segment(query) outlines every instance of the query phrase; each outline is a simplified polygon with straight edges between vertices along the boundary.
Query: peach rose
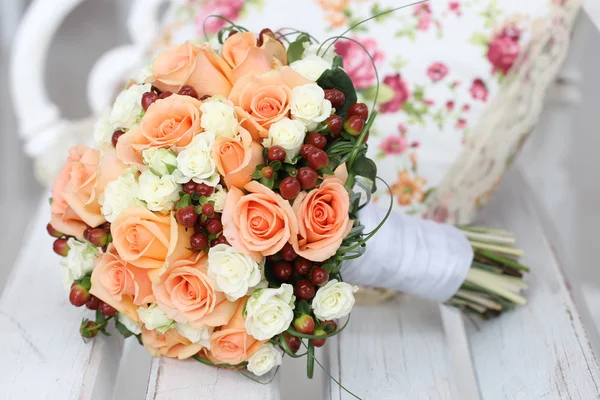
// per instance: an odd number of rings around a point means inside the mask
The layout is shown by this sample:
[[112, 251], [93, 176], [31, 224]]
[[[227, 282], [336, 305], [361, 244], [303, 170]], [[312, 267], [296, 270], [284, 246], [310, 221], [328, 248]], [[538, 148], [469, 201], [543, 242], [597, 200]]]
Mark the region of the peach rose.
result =
[[92, 272], [90, 293], [119, 311], [134, 321], [140, 321], [137, 312], [137, 308], [143, 304], [148, 303], [153, 301], [153, 296], [151, 283], [146, 270], [134, 266], [128, 263], [121, 258], [112, 243], [106, 252], [98, 259]]
[[267, 72], [261, 75], [245, 75], [236, 81], [229, 96], [234, 105], [242, 126], [250, 132], [254, 140], [258, 141], [268, 136], [268, 129], [272, 124], [289, 115], [292, 89], [312, 82], [297, 73], [289, 67], [285, 66], [278, 70]]
[[213, 154], [217, 169], [223, 177], [228, 188], [235, 187], [241, 188], [246, 184], [252, 180], [252, 175], [258, 165], [264, 163], [263, 152], [263, 147], [259, 144], [253, 141], [251, 135], [246, 129], [239, 127], [239, 136], [235, 138], [223, 137], [218, 137], [214, 143]]
[[152, 68], [154, 76], [149, 81], [161, 91], [169, 91], [176, 93], [185, 85], [192, 86], [197, 92], [199, 96], [208, 95], [212, 96], [217, 94], [227, 97], [232, 87], [231, 69], [227, 64], [208, 44], [200, 45], [189, 42], [188, 42], [165, 49], [153, 61]]
[[284, 65], [287, 65], [287, 54], [285, 48], [282, 43], [267, 33], [263, 32], [260, 47], [255, 33], [249, 32], [244, 32], [231, 35], [224, 43], [221, 53], [223, 58], [229, 65], [232, 69], [232, 82], [235, 82], [245, 75], [252, 74], [261, 74], [273, 69], [277, 69]]
[[203, 348], [202, 344], [196, 343], [191, 343], [191, 341], [179, 334], [175, 328], [170, 329], [163, 334], [161, 334], [155, 330], [149, 330], [144, 327], [142, 327], [141, 339], [144, 346], [153, 357], [164, 356], [173, 358], [177, 358], [181, 360], [189, 358], [193, 356]]
[[159, 308], [175, 321], [183, 323], [188, 323], [194, 327], [200, 328], [206, 325], [211, 326], [221, 326], [227, 324], [232, 317], [237, 307], [237, 302], [229, 302], [223, 293], [215, 290], [215, 282], [208, 275], [207, 257], [198, 252], [186, 259], [178, 260], [170, 264], [166, 272], [156, 279], [152, 286]]
[[126, 164], [136, 164], [141, 170], [146, 168], [142, 159], [142, 151], [152, 148], [161, 148], [186, 147], [192, 140], [195, 134], [202, 131], [200, 124], [200, 108], [201, 102], [189, 96], [182, 96], [175, 94], [164, 99], [160, 99], [152, 103], [142, 118], [140, 125], [133, 128], [120, 137], [117, 143], [117, 154]]
[[293, 210], [288, 201], [256, 181], [251, 181], [243, 188], [250, 193], [245, 195], [240, 189], [233, 187], [227, 194], [224, 209], [222, 216], [223, 232], [228, 241], [236, 250], [251, 255], [254, 259], [259, 260], [264, 256], [272, 255], [278, 252], [290, 239], [298, 234], [298, 224]]
[[291, 241], [293, 247], [297, 254], [312, 261], [319, 262], [327, 260], [335, 254], [344, 239], [351, 230], [353, 223], [349, 218], [348, 214], [350, 206], [349, 195], [344, 186], [347, 179], [347, 173], [345, 163], [336, 169], [335, 176], [327, 176], [320, 186], [308, 193], [302, 191], [293, 203], [293, 209], [297, 219], [299, 231], [298, 236], [294, 236]]
[[103, 192], [107, 183], [117, 178], [126, 166], [117, 159], [114, 149], [108, 148], [102, 152], [83, 145], [79, 145], [70, 149], [66, 163], [53, 184], [52, 191], [51, 223], [54, 228], [65, 234], [81, 238], [87, 226], [95, 227], [105, 222], [98, 199]]
[[248, 360], [266, 341], [258, 341], [250, 335], [246, 333], [245, 324], [245, 320], [243, 316], [243, 309], [248, 297], [243, 297], [240, 301], [233, 317], [227, 325], [223, 326], [220, 330], [213, 332], [210, 338], [210, 342], [211, 348], [210, 353], [206, 353], [208, 359], [217, 364], [222, 363], [233, 365], [239, 364]]
[[[194, 230], [186, 231], [184, 227], [178, 225], [173, 214], [162, 215], [153, 213], [145, 208], [129, 208], [122, 212], [112, 224], [111, 231], [114, 246], [122, 259], [139, 268], [156, 270], [157, 275], [163, 272], [163, 267], [167, 261], [187, 258], [193, 253], [185, 248], [189, 246], [189, 239]], [[151, 271], [150, 278], [154, 277]]]

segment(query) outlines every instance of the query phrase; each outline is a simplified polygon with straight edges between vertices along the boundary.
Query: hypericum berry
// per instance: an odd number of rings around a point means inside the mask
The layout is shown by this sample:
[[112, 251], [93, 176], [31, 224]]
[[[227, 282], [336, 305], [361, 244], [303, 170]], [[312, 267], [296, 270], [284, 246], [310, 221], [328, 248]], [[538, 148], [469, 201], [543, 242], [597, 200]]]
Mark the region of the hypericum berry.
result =
[[152, 104], [157, 100], [159, 99], [159, 94], [158, 96], [155, 92], [149, 91], [150, 92], [146, 92], [142, 95], [141, 102], [142, 107], [146, 112], [149, 107]]
[[90, 227], [92, 226], [87, 226], [84, 230], [83, 234], [83, 238], [87, 241], [89, 241], [89, 235], [92, 230], [96, 228]]
[[209, 95], [204, 95], [199, 98], [200, 101], [204, 101], [212, 97]]
[[89, 301], [91, 296], [86, 288], [79, 284], [74, 284], [71, 288], [69, 295], [69, 300], [71, 304], [77, 307], [81, 307]]
[[277, 161], [284, 162], [286, 158], [286, 153], [284, 149], [280, 146], [273, 146], [268, 149], [267, 155], [268, 159], [270, 162]]
[[198, 220], [198, 216], [195, 211], [194, 207], [190, 205], [191, 206], [186, 206], [176, 211], [176, 219], [179, 224], [187, 228], [193, 228], [197, 221]]
[[311, 315], [304, 314], [296, 318], [293, 323], [295, 329], [300, 333], [310, 335], [314, 334], [315, 328], [315, 322]]
[[314, 151], [319, 150], [317, 147], [311, 144], [305, 144], [301, 146], [300, 153], [303, 158], [307, 159], [308, 155], [313, 153]]
[[100, 302], [100, 303], [98, 308], [103, 315], [107, 317], [110, 317], [115, 315], [117, 311], [117, 310], [108, 304], [104, 302]]
[[269, 166], [266, 166], [261, 169], [261, 173], [264, 178], [269, 179], [273, 177], [274, 172], [273, 168]]
[[328, 282], [329, 280], [329, 273], [324, 269], [320, 267], [315, 267], [311, 272], [311, 280], [313, 284], [317, 286], [321, 286]]
[[293, 269], [290, 263], [284, 261], [280, 261], [274, 265], [272, 270], [274, 275], [279, 281], [286, 282], [291, 278], [293, 273]]
[[313, 169], [309, 167], [303, 167], [298, 170], [297, 178], [300, 182], [301, 186], [303, 190], [307, 190], [313, 188], [318, 180], [318, 176], [317, 172]]
[[280, 251], [280, 254], [285, 261], [291, 262], [295, 260], [298, 256], [294, 249], [290, 243], [286, 243], [282, 248]]
[[294, 269], [297, 274], [301, 276], [305, 276], [308, 275], [312, 266], [310, 261], [304, 258], [297, 258], [294, 263]]
[[179, 91], [178, 94], [180, 95], [189, 96], [197, 99], [198, 98], [198, 94], [196, 90], [192, 87], [188, 85], [184, 85]]
[[159, 95], [159, 99], [164, 99], [172, 95], [173, 93], [169, 91], [165, 91], [163, 92]]
[[221, 222], [220, 221], [216, 219], [211, 219], [213, 220], [208, 221], [206, 225], [206, 229], [209, 234], [215, 235], [223, 231], [223, 226]]
[[212, 195], [214, 191], [214, 187], [208, 185], [204, 183], [201, 183], [196, 185], [195, 191], [201, 196], [203, 196], [208, 197]]
[[191, 195], [196, 192], [196, 189], [197, 185], [194, 181], [190, 181], [182, 185], [183, 190], [186, 194]]
[[296, 283], [294, 293], [298, 299], [303, 300], [309, 300], [313, 298], [316, 292], [315, 287], [309, 280], [303, 279]]
[[341, 135], [343, 128], [343, 120], [340, 116], [333, 114], [326, 120], [327, 126], [327, 128], [331, 134], [332, 138], [337, 138]]
[[301, 339], [286, 332], [284, 332], [283, 335], [286, 342], [291, 352], [295, 354], [299, 351], [301, 344]]
[[100, 247], [102, 247], [108, 244], [109, 235], [106, 233], [104, 229], [100, 228], [95, 228], [91, 230], [90, 229], [88, 236], [88, 241], [95, 246]]
[[101, 228], [107, 233], [110, 233], [111, 231], [111, 222], [108, 222], [108, 221], [98, 227]]
[[98, 335], [98, 331], [97, 329], [93, 329], [95, 325], [96, 324], [92, 321], [88, 321], [83, 324], [80, 328], [80, 333], [82, 337], [87, 338], [92, 338]]
[[363, 129], [365, 124], [365, 120], [360, 117], [356, 115], [349, 117], [344, 123], [344, 130], [349, 134], [353, 136], [356, 136], [360, 134]]
[[323, 92], [325, 92], [325, 99], [330, 101], [332, 105], [333, 108], [338, 109], [339, 109], [344, 105], [345, 101], [345, 97], [344, 93], [336, 89], [327, 89]]
[[49, 235], [56, 238], [60, 238], [64, 236], [64, 234], [55, 229], [49, 222], [46, 227], [47, 231]]
[[366, 121], [368, 119], [369, 111], [368, 106], [364, 103], [356, 103], [351, 106], [348, 111], [348, 117], [356, 115]]
[[62, 238], [60, 239], [56, 239], [53, 244], [53, 249], [55, 253], [61, 256], [65, 257], [67, 256], [70, 249], [69, 245], [68, 247], [67, 239]]
[[306, 158], [309, 164], [313, 169], [318, 170], [327, 166], [329, 162], [329, 159], [327, 154], [324, 150], [317, 149], [309, 153]]
[[86, 303], [86, 307], [91, 310], [96, 310], [99, 308], [100, 300], [96, 297], [92, 295], [88, 301]]
[[208, 217], [212, 216], [214, 213], [214, 206], [210, 203], [205, 203], [202, 207], [202, 214], [203, 214]]
[[321, 321], [320, 328], [322, 328], [325, 332], [330, 333], [332, 333], [336, 331], [337, 329], [337, 324], [336, 322], [332, 320], [327, 320], [329, 321]]
[[218, 238], [213, 241], [214, 246], [215, 245], [220, 244], [230, 245], [226, 238], [222, 233]]
[[199, 233], [194, 233], [190, 238], [190, 247], [194, 250], [203, 250], [209, 247], [209, 239], [207, 235], [201, 232], [197, 232]]
[[297, 178], [290, 177], [286, 177], [281, 181], [279, 188], [281, 196], [285, 199], [289, 200], [293, 199], [297, 197], [301, 190], [301, 185]]
[[325, 136], [319, 133], [309, 133], [305, 138], [305, 143], [307, 144], [311, 144], [318, 148], [323, 150], [326, 146], [327, 144], [327, 140]]
[[124, 133], [123, 131], [119, 130], [115, 131], [114, 130], [111, 140], [111, 144], [112, 142], [113, 147], [116, 147], [119, 139]]
[[[326, 338], [322, 338], [318, 339], [311, 339], [311, 343], [316, 347], [320, 347], [324, 346], [326, 342]], [[322, 336], [327, 334], [325, 331], [319, 328], [317, 328], [316, 330], [315, 328], [314, 335], [317, 336]]]

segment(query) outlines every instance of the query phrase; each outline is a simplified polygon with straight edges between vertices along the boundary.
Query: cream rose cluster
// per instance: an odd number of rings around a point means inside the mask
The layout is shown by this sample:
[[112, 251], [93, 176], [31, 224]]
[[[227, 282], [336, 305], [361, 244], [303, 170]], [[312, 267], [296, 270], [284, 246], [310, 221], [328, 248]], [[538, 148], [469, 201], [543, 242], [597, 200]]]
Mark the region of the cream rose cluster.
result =
[[210, 277], [214, 279], [218, 289], [224, 293], [230, 301], [235, 301], [247, 295], [249, 291], [260, 283], [263, 277], [262, 268], [262, 263], [258, 263], [248, 255], [244, 253], [236, 251], [233, 247], [225, 244], [219, 244], [209, 249], [208, 260], [208, 273]]
[[292, 286], [288, 284], [282, 284], [280, 288], [269, 288], [256, 290], [246, 303], [246, 311], [245, 326], [248, 333], [258, 340], [267, 340], [285, 331], [290, 325], [294, 316], [293, 312], [295, 299]]

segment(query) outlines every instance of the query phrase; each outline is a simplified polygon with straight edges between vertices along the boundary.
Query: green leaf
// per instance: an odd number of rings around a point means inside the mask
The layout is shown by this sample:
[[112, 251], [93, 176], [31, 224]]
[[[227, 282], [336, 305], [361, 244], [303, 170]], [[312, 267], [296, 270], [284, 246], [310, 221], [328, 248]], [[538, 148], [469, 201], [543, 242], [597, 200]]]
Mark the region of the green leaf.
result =
[[196, 202], [199, 201], [200, 197], [199, 193], [195, 192], [191, 195], [191, 200]]
[[[393, 89], [389, 86], [384, 83], [380, 84], [378, 96], [377, 100], [377, 104], [380, 104], [388, 102], [393, 99], [394, 95]], [[366, 102], [369, 103], [375, 100], [375, 96], [377, 92], [377, 86], [373, 86], [371, 87], [360, 91], [360, 92]]]
[[324, 89], [337, 89], [343, 92], [345, 96], [345, 102], [341, 109], [336, 110], [336, 114], [341, 115], [346, 113], [350, 106], [357, 102], [357, 96], [356, 91], [351, 79], [344, 70], [340, 68], [332, 69], [324, 71], [320, 78], [317, 80], [317, 84]]
[[49, 201], [49, 205], [52, 206], [53, 202], [54, 201], [52, 197], [51, 197], [47, 200]]
[[263, 178], [265, 177], [261, 178], [260, 183], [265, 186], [269, 188], [270, 189], [272, 189], [274, 185], [274, 179], [272, 178]]
[[278, 171], [281, 168], [282, 164], [280, 161], [274, 161], [269, 164], [269, 165], [274, 171]]
[[90, 276], [86, 276], [81, 279], [81, 284], [85, 289], [89, 291], [91, 287], [91, 280]]
[[301, 34], [295, 41], [290, 44], [287, 51], [288, 63], [290, 64], [295, 61], [301, 60], [305, 50], [304, 43], [310, 43], [310, 39], [306, 34]]
[[376, 185], [375, 183], [377, 175], [377, 167], [373, 160], [363, 155], [355, 160], [352, 166], [352, 173], [357, 176], [361, 176], [368, 179], [372, 182], [372, 192], [376, 191]]
[[183, 208], [192, 204], [191, 200], [191, 196], [187, 194], [184, 194], [178, 203], [177, 208], [178, 209], [179, 209]]
[[121, 333], [124, 337], [125, 338], [127, 338], [133, 335], [134, 334], [130, 331], [121, 323], [117, 320], [115, 320], [115, 324], [117, 331]]
[[299, 315], [309, 315], [311, 312], [311, 308], [309, 304], [306, 300], [300, 300], [297, 305], [297, 307], [296, 311], [297, 311]]
[[96, 317], [95, 322], [98, 324], [100, 324], [104, 322], [106, 318], [105, 317], [101, 312], [100, 310], [96, 310]]
[[252, 179], [253, 179], [257, 180], [262, 178], [262, 171], [260, 170], [255, 170], [252, 175]]
[[341, 56], [337, 55], [335, 55], [333, 59], [333, 62], [332, 69], [343, 68], [343, 59]]

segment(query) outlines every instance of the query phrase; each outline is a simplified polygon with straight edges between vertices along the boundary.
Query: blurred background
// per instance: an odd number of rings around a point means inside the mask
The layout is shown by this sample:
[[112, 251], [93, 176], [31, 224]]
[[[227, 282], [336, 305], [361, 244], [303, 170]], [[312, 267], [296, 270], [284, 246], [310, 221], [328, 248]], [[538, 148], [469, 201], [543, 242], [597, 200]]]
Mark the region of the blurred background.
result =
[[[567, 78], [558, 81], [551, 93], [541, 120], [517, 161], [543, 207], [548, 230], [558, 244], [555, 250], [571, 282], [574, 295], [581, 306], [588, 305], [592, 313], [583, 312], [589, 330], [595, 330], [600, 324], [600, 310], [592, 305], [600, 299], [600, 270], [596, 256], [598, 227], [600, 223], [600, 187], [598, 180], [600, 137], [598, 133], [600, 94], [600, 52], [585, 50], [586, 44], [598, 43], [600, 32], [588, 16], [582, 13], [577, 24], [571, 53], [565, 68]], [[4, 213], [3, 228], [0, 232], [0, 251], [2, 255], [0, 273], [0, 291], [4, 285], [23, 242], [29, 239], [28, 224], [38, 204], [49, 193], [34, 179], [31, 161], [24, 154], [8, 91], [9, 58], [13, 36], [29, 0], [3, 0], [0, 4], [0, 86], [3, 90], [0, 111], [0, 206]], [[130, 1], [126, 0], [103, 0], [99, 1], [85, 1], [68, 16], [50, 47], [45, 79], [51, 98], [60, 108], [63, 116], [70, 119], [82, 118], [91, 114], [85, 101], [88, 73], [100, 55], [113, 48], [129, 41], [124, 27]]]

